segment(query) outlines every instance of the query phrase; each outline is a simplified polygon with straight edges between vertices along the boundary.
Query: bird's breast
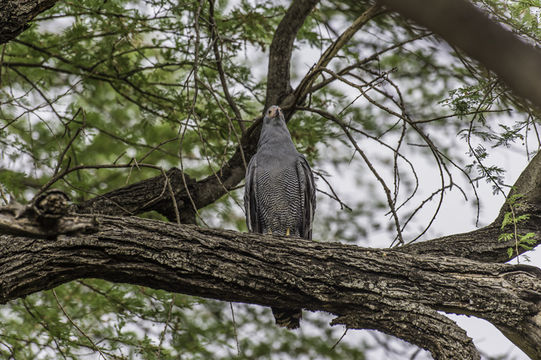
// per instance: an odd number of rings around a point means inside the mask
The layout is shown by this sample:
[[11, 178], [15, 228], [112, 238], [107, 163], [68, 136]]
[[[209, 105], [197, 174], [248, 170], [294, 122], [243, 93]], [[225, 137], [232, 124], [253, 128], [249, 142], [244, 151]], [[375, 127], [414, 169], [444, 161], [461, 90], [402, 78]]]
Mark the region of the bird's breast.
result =
[[264, 162], [258, 170], [256, 179], [257, 185], [258, 208], [261, 209], [260, 217], [262, 221], [265, 232], [271, 232], [277, 235], [285, 235], [288, 231], [292, 235], [299, 236], [299, 225], [302, 220], [302, 197], [295, 162], [284, 161], [285, 159], [278, 160], [273, 157]]

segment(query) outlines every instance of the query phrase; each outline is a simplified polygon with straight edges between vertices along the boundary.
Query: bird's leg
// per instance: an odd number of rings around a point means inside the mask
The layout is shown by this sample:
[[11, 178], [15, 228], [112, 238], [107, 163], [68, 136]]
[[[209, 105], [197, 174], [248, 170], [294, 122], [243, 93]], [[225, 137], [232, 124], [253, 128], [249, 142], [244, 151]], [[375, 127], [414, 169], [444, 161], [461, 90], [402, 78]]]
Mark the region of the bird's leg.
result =
[[286, 230], [286, 232], [285, 236], [290, 236], [290, 230], [289, 226]]

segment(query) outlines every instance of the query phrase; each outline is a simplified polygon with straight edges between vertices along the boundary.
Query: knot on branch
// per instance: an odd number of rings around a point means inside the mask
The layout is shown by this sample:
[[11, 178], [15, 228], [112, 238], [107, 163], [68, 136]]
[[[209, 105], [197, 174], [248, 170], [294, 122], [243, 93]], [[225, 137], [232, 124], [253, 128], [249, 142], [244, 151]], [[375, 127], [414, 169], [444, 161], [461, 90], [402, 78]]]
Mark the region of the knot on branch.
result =
[[0, 207], [0, 233], [37, 237], [53, 238], [58, 235], [79, 232], [89, 233], [98, 231], [98, 225], [96, 219], [90, 216], [80, 216], [70, 213], [69, 215], [69, 199], [67, 195], [61, 191], [57, 190], [51, 190], [38, 195], [30, 204], [25, 206], [21, 204], [16, 203], [6, 207]]
[[69, 197], [64, 192], [63, 191], [52, 189], [37, 195], [33, 200], [28, 210], [41, 226], [46, 232], [53, 232], [57, 230], [59, 219], [68, 213]]
[[[536, 267], [523, 264], [518, 265], [514, 265], [507, 271], [502, 273], [503, 278], [510, 284], [516, 287], [518, 296], [525, 300], [537, 302], [541, 302], [541, 286], [539, 283], [539, 279], [541, 279], [541, 269]], [[537, 311], [537, 306], [532, 309]]]
[[56, 220], [68, 213], [67, 212], [68, 210], [69, 199], [67, 195], [63, 192], [59, 190], [52, 189], [45, 192], [37, 196], [34, 200], [32, 204], [32, 208], [36, 215], [38, 219], [51, 220]]

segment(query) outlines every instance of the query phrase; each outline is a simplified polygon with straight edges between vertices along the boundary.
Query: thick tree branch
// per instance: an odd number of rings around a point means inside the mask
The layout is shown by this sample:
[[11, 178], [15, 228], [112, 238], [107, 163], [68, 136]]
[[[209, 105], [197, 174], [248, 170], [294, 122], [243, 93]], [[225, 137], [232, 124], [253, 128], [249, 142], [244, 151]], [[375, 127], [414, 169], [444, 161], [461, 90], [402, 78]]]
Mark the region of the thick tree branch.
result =
[[541, 110], [541, 82], [531, 79], [541, 79], [541, 51], [524, 42], [510, 31], [505, 29], [469, 2], [465, 0], [434, 0], [430, 1], [416, 0], [378, 0], [378, 2], [426, 27], [441, 36], [450, 43], [456, 45], [472, 57], [497, 74], [518, 95], [531, 101]]
[[[411, 255], [395, 250], [369, 249], [336, 243], [321, 243], [301, 239], [279, 238], [220, 230], [202, 229], [189, 225], [178, 225], [132, 217], [117, 217], [90, 215], [70, 215], [59, 219], [54, 228], [58, 235], [52, 234], [50, 225], [40, 233], [40, 222], [29, 211], [18, 217], [4, 210], [2, 216], [20, 226], [11, 230], [4, 225], [0, 241], [0, 303], [83, 277], [94, 277], [112, 281], [143, 285], [175, 292], [224, 300], [330, 312], [342, 318], [338, 321], [352, 327], [371, 327], [400, 337], [404, 337], [404, 326], [414, 325], [414, 317], [404, 318], [395, 329], [382, 319], [381, 325], [374, 315], [364, 322], [350, 315], [382, 312], [388, 316], [397, 315], [400, 309], [415, 309], [420, 318], [434, 315], [435, 310], [476, 316], [487, 320], [501, 328], [513, 330], [510, 339], [536, 359], [541, 355], [536, 342], [541, 334], [541, 270], [530, 266], [481, 263], [459, 258], [423, 255]], [[421, 331], [426, 334], [417, 343], [434, 351], [438, 345], [430, 341], [440, 329], [429, 328]], [[441, 340], [469, 343], [453, 329], [453, 334]], [[63, 224], [89, 224], [79, 233]], [[32, 231], [21, 231], [21, 227], [32, 225]]]
[[405, 302], [399, 306], [381, 308], [376, 311], [364, 312], [359, 311], [339, 317], [333, 320], [333, 324], [346, 324], [350, 327], [361, 329], [376, 329], [398, 337], [431, 352], [435, 359], [479, 359], [480, 356], [471, 339], [467, 336], [466, 332], [450, 319], [423, 305]]
[[[167, 190], [167, 181], [169, 181], [175, 197], [176, 204], [180, 214], [180, 219], [182, 223], [195, 223], [195, 213], [191, 205], [182, 177], [181, 169], [172, 168], [163, 175], [159, 175], [112, 191], [79, 204], [74, 205], [72, 211], [77, 213], [98, 214], [103, 214], [119, 216], [124, 216], [135, 215], [150, 211], [156, 211], [165, 216], [171, 221], [175, 221], [175, 214], [172, 200], [170, 194]], [[192, 193], [195, 182], [185, 173], [185, 178], [189, 188]]]
[[0, 0], [0, 44], [5, 43], [9, 41], [17, 36], [28, 27], [27, 23], [40, 13], [52, 7], [58, 0], [24, 0], [20, 1], [6, 0]]
[[267, 76], [267, 87], [265, 107], [266, 108], [274, 104], [280, 104], [288, 94], [292, 92], [290, 81], [290, 61], [293, 49], [293, 44], [298, 32], [309, 14], [318, 2], [318, 0], [295, 0], [288, 9], [277, 28], [274, 34], [273, 40], [270, 47], [268, 71]]

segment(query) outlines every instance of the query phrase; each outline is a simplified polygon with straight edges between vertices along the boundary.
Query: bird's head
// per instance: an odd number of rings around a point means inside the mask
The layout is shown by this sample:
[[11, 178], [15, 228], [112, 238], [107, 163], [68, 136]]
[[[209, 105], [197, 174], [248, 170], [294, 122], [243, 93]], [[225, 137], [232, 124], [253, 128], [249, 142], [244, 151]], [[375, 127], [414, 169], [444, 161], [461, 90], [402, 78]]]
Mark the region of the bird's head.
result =
[[273, 146], [286, 146], [283, 144], [288, 144], [294, 147], [283, 113], [280, 107], [276, 105], [272, 105], [265, 111], [263, 121], [260, 138], [258, 144], [258, 149], [264, 144], [273, 144]]
[[267, 110], [265, 114], [266, 117], [272, 118], [278, 116], [281, 112], [281, 111], [280, 107], [276, 105], [271, 105]]
[[271, 105], [265, 112], [264, 117], [264, 121], [267, 123], [276, 123], [284, 122], [285, 124], [285, 120], [282, 111], [280, 107], [276, 105]]

